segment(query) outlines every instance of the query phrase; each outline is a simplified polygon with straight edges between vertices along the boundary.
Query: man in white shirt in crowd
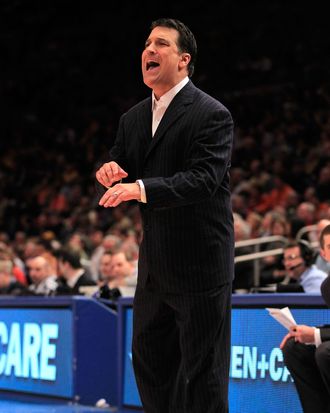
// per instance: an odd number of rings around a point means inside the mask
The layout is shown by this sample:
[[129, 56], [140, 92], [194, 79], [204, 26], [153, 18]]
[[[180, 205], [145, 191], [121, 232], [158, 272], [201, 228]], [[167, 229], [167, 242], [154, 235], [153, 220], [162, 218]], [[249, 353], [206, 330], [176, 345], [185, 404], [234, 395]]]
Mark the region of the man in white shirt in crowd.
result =
[[[284, 267], [285, 267], [287, 278], [290, 280], [288, 285], [278, 284], [277, 289], [278, 292], [295, 292], [316, 293], [320, 293], [320, 288], [322, 283], [327, 276], [325, 272], [317, 268], [314, 263], [315, 259], [315, 254], [308, 242], [304, 240], [290, 242], [284, 247], [283, 256]], [[301, 290], [297, 289], [298, 286]]]
[[31, 284], [28, 286], [28, 290], [34, 294], [39, 295], [45, 295], [45, 296], [54, 294], [55, 291], [58, 285], [57, 280], [57, 275], [52, 273], [52, 268], [50, 264], [45, 257], [41, 256], [36, 256], [27, 260], [27, 266], [29, 270], [29, 276], [31, 280]]

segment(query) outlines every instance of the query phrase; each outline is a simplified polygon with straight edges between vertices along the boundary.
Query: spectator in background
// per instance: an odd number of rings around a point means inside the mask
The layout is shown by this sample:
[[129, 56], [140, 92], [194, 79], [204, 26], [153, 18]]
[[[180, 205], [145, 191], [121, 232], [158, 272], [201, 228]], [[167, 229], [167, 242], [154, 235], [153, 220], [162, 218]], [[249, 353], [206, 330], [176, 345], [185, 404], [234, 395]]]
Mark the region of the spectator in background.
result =
[[[234, 270], [233, 291], [235, 293], [247, 293], [254, 285], [254, 267], [253, 260], [246, 260], [248, 261], [235, 262]], [[250, 238], [251, 229], [249, 224], [245, 221], [241, 215], [237, 213], [233, 213], [234, 221], [235, 247], [235, 257], [240, 257], [238, 256], [249, 254], [254, 252], [253, 247], [249, 246], [237, 246], [237, 242], [246, 240]]]
[[14, 253], [12, 248], [8, 246], [5, 242], [0, 241], [0, 259], [3, 260], [9, 260], [13, 263], [12, 273], [18, 282], [23, 285], [28, 285], [28, 283], [26, 275], [24, 271], [25, 267], [24, 262], [18, 257]]
[[99, 271], [99, 275], [98, 277], [100, 286], [98, 291], [94, 295], [95, 298], [100, 298], [114, 300], [121, 296], [119, 289], [111, 284], [114, 279], [111, 266], [112, 252], [110, 251], [105, 251], [100, 259]]
[[45, 257], [41, 256], [36, 256], [38, 257], [28, 258], [27, 265], [29, 269], [29, 273], [31, 281], [30, 285], [28, 286], [28, 290], [32, 293], [36, 295], [42, 295], [46, 296], [54, 294], [58, 286], [57, 277], [53, 272], [50, 264]]
[[317, 268], [314, 264], [315, 256], [314, 252], [308, 243], [304, 240], [300, 240], [299, 242], [295, 241], [291, 242], [284, 247], [283, 257], [288, 283], [280, 284], [277, 285], [277, 292], [285, 292], [292, 291], [310, 293], [320, 293], [320, 288], [322, 283], [327, 276], [327, 274]]
[[130, 261], [127, 257], [127, 254], [123, 251], [118, 251], [112, 254], [110, 251], [106, 251], [101, 258], [100, 269], [101, 279], [103, 280], [103, 284], [100, 288], [99, 294], [100, 298], [105, 298], [114, 299], [120, 296], [128, 296], [133, 297], [136, 289], [137, 279], [134, 262]]
[[[292, 376], [303, 408], [304, 413], [330, 412], [330, 326], [315, 327], [303, 325], [295, 325], [290, 328], [290, 332], [284, 337], [280, 345], [283, 352], [284, 361]], [[322, 230], [320, 237], [321, 255], [328, 261], [330, 261], [330, 224]], [[323, 298], [329, 307], [330, 305], [330, 288], [329, 277], [322, 283], [321, 289]]]
[[[262, 286], [270, 284], [278, 283], [284, 280], [286, 273], [285, 268], [283, 264], [283, 258], [282, 253], [278, 255], [270, 255], [261, 259], [260, 262], [260, 285]], [[282, 248], [283, 245], [286, 239], [288, 239], [289, 233], [289, 223], [284, 215], [278, 213], [274, 213], [270, 224], [268, 236], [274, 236], [283, 237], [284, 240], [272, 241], [262, 246], [262, 250], [268, 250]]]
[[296, 217], [304, 222], [304, 226], [306, 226], [313, 225], [316, 221], [316, 209], [315, 205], [310, 202], [303, 202], [298, 205], [298, 206], [296, 210]]
[[83, 264], [83, 261], [87, 261], [89, 256], [88, 253], [88, 248], [87, 243], [88, 245], [87, 236], [77, 231], [75, 231], [69, 238], [68, 242], [67, 243], [67, 247], [73, 251], [74, 251], [79, 254], [80, 259]]
[[131, 261], [125, 251], [120, 250], [112, 254], [111, 265], [111, 272], [113, 279], [113, 281], [109, 283], [112, 288], [115, 287], [119, 288], [122, 296], [134, 296], [137, 283], [137, 277], [136, 270], [135, 261]]
[[68, 249], [60, 249], [56, 254], [58, 260], [58, 264], [59, 284], [55, 292], [56, 295], [76, 295], [81, 294], [80, 287], [89, 286], [97, 286], [96, 282], [91, 279], [86, 273], [80, 261], [80, 257], [78, 252]]
[[102, 244], [104, 238], [103, 233], [103, 231], [99, 229], [93, 229], [89, 234], [89, 238], [91, 246], [91, 251], [89, 259], [90, 265], [89, 263], [90, 274], [92, 279], [97, 282], [99, 281], [99, 264], [100, 258], [102, 255], [104, 251]]
[[27, 287], [22, 284], [18, 282], [13, 274], [13, 264], [11, 260], [7, 259], [0, 259], [0, 295], [12, 295], [14, 296], [27, 295], [28, 293]]
[[97, 247], [92, 251], [91, 256], [90, 262], [91, 274], [92, 279], [97, 282], [98, 280], [99, 274], [100, 262], [101, 258], [105, 252], [112, 252], [120, 248], [123, 241], [121, 237], [117, 235], [111, 234], [106, 234], [103, 238], [99, 243]]
[[317, 182], [316, 189], [317, 196], [321, 203], [325, 202], [329, 200], [330, 176], [330, 165], [329, 156], [328, 159], [328, 163], [324, 166], [321, 168]]
[[277, 207], [287, 208], [289, 204], [289, 201], [291, 201], [291, 197], [295, 197], [295, 191], [290, 185], [286, 183], [283, 174], [278, 174], [273, 177], [273, 187], [270, 191], [263, 194], [260, 202], [255, 208], [256, 212], [260, 213], [264, 213], [273, 209]]
[[246, 219], [247, 224], [249, 224], [251, 230], [250, 235], [251, 238], [259, 238], [261, 235], [262, 229], [262, 225], [263, 217], [259, 214], [252, 211], [247, 214]]

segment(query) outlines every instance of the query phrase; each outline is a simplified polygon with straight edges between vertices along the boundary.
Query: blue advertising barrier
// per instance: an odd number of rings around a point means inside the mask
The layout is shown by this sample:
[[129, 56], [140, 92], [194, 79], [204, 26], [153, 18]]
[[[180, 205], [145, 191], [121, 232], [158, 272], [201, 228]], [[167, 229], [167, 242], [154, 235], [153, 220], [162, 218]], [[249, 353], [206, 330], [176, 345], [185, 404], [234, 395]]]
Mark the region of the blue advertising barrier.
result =
[[106, 305], [93, 299], [77, 296], [73, 297], [30, 297], [0, 298], [0, 391], [4, 394], [12, 392], [33, 395], [66, 399], [84, 404], [95, 404], [97, 400], [103, 398], [113, 405], [118, 403], [118, 367], [117, 326], [118, 318], [116, 313]]
[[[330, 313], [321, 296], [317, 295], [297, 294], [248, 294], [248, 295], [233, 295], [230, 380], [229, 395], [230, 413], [281, 413], [285, 412], [302, 413], [300, 403], [291, 376], [283, 362], [282, 352], [278, 347], [287, 330], [270, 316], [265, 307], [274, 307], [281, 308], [289, 306], [297, 324], [315, 325], [330, 324]], [[121, 299], [118, 304], [119, 324], [119, 357], [120, 361], [119, 406], [141, 408], [141, 403], [134, 378], [131, 357], [132, 325], [132, 299]]]
[[[0, 395], [30, 395], [93, 405], [102, 397], [113, 406], [128, 407], [142, 410], [132, 367], [131, 343], [132, 339], [132, 298], [119, 298], [115, 310], [109, 307], [114, 305], [110, 301], [75, 296], [71, 297], [20, 297], [0, 299]], [[330, 312], [319, 295], [296, 294], [251, 294], [233, 296], [229, 400], [231, 413], [263, 413], [302, 412], [293, 381], [283, 362], [282, 354], [278, 346], [287, 331], [268, 314], [266, 307], [290, 307], [297, 324], [317, 325], [330, 324]]]

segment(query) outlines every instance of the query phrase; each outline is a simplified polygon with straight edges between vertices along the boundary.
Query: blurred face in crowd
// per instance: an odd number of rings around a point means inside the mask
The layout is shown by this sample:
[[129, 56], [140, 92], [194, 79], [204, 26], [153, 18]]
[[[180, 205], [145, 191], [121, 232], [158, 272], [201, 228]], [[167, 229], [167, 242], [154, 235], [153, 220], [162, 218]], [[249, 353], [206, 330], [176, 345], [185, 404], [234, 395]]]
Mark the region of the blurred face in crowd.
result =
[[190, 54], [180, 52], [177, 43], [179, 33], [175, 29], [166, 27], [156, 26], [151, 32], [145, 43], [145, 48], [142, 53], [142, 71], [144, 83], [154, 91], [156, 97], [159, 98], [183, 79], [188, 73], [187, 67], [191, 58]]
[[0, 260], [0, 288], [7, 288], [9, 285], [11, 280], [12, 272], [12, 265], [10, 261], [8, 260]]
[[112, 256], [109, 254], [105, 254], [101, 257], [100, 264], [100, 271], [102, 278], [102, 279], [107, 280], [114, 278], [111, 271], [112, 270], [111, 265]]
[[113, 254], [111, 262], [111, 274], [116, 278], [123, 278], [132, 274], [133, 267], [131, 262], [128, 261], [124, 253], [122, 252], [118, 252], [120, 253]]
[[330, 234], [326, 235], [324, 235], [323, 242], [323, 246], [320, 250], [320, 252], [322, 256], [326, 261], [330, 262]]
[[303, 273], [306, 268], [304, 260], [301, 255], [300, 249], [299, 246], [293, 246], [295, 247], [291, 247], [284, 250], [284, 255], [283, 260], [286, 271], [289, 276], [294, 279], [299, 279], [300, 275]]
[[44, 257], [39, 256], [39, 257], [32, 258], [28, 260], [29, 275], [33, 283], [36, 284], [40, 283], [43, 279], [47, 278], [50, 274], [50, 267], [47, 261]]

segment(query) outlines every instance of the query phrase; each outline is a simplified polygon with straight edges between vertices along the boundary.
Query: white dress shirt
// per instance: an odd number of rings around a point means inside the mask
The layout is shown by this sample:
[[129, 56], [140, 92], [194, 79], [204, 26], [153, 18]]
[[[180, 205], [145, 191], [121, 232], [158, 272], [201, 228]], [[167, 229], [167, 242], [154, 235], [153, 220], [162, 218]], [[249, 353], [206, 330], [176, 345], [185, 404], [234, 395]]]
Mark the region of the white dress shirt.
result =
[[[152, 111], [153, 115], [152, 126], [152, 135], [153, 137], [163, 117], [166, 110], [171, 102], [175, 96], [189, 81], [189, 77], [187, 76], [175, 86], [163, 95], [162, 95], [158, 101], [152, 91]], [[140, 187], [141, 195], [141, 202], [146, 203], [147, 201], [146, 193], [144, 185], [142, 180], [138, 178], [137, 182]]]

